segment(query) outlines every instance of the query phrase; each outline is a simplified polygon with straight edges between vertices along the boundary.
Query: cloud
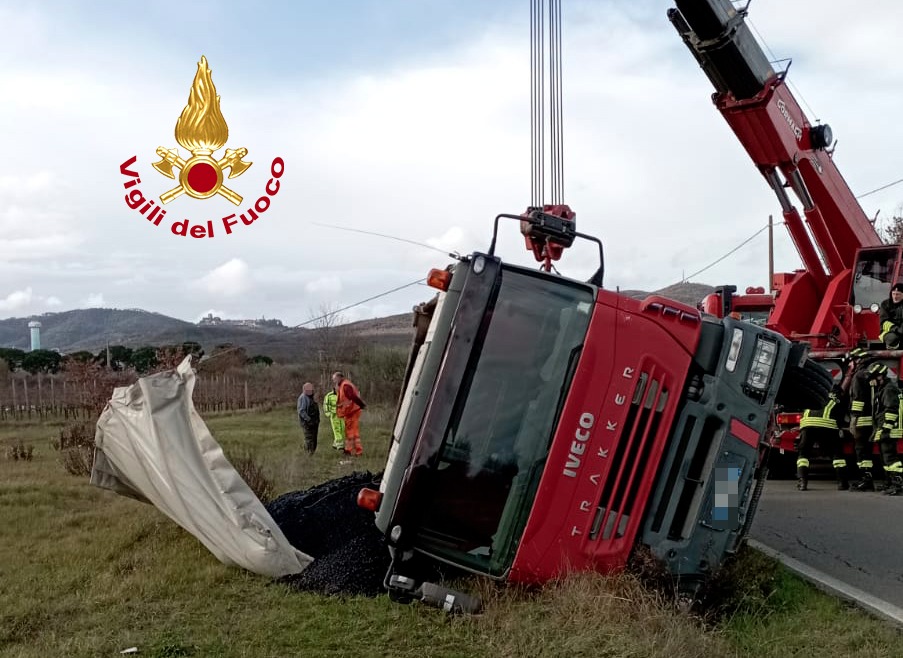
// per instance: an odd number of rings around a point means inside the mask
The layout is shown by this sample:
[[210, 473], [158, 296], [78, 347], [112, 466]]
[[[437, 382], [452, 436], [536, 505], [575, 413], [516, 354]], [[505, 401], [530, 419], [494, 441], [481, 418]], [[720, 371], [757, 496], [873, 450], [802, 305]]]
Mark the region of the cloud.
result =
[[83, 304], [90, 308], [98, 308], [104, 306], [104, 299], [102, 293], [91, 293], [84, 299]]
[[32, 301], [32, 288], [28, 288], [10, 293], [3, 299], [0, 299], [0, 310], [9, 311], [16, 311], [28, 307]]
[[[254, 166], [228, 185], [245, 197], [240, 209], [219, 197], [203, 201], [182, 197], [167, 206], [168, 218], [157, 228], [124, 205], [120, 164], [136, 153], [142, 193], [154, 198], [174, 184], [151, 168], [157, 146], [174, 146], [171, 130], [184, 105], [197, 54], [149, 13], [127, 61], [112, 56], [123, 43], [111, 22], [43, 8], [0, 7], [0, 23], [15, 26], [0, 48], [0, 79], [12, 100], [0, 107], [0, 123], [16, 127], [4, 144], [9, 157], [0, 162], [0, 279], [8, 290], [54, 290], [54, 301], [33, 294], [30, 306], [65, 307], [59, 300], [82, 300], [93, 290], [114, 290], [116, 301], [189, 319], [202, 307], [228, 307], [235, 317], [277, 316], [289, 325], [306, 320], [299, 292], [345, 306], [395, 288], [451, 261], [440, 252], [487, 249], [495, 214], [522, 212], [531, 203], [529, 83], [525, 16], [511, 3], [492, 3], [491, 16], [466, 18], [449, 5], [435, 5], [442, 39], [425, 23], [415, 39], [397, 38], [414, 27], [395, 24], [395, 37], [366, 29], [359, 12], [342, 17], [349, 31], [324, 30], [330, 14], [297, 4], [296, 16], [315, 33], [331, 35], [312, 62], [274, 59], [272, 50], [252, 47], [242, 58], [208, 52], [230, 130], [229, 147], [246, 146]], [[578, 0], [564, 13], [564, 199], [577, 213], [577, 230], [599, 237], [605, 246], [606, 287], [657, 289], [706, 266], [744, 240], [781, 208], [742, 146], [711, 103], [712, 86], [661, 11], [627, 0], [599, 4]], [[788, 79], [828, 118], [841, 143], [834, 158], [856, 194], [897, 179], [894, 146], [903, 143], [895, 109], [903, 104], [902, 67], [893, 67], [903, 16], [888, 0], [874, 0], [881, 11], [839, 14], [814, 1], [754, 4], [750, 15], [778, 57], [795, 57]], [[763, 286], [767, 261], [763, 236], [699, 276], [702, 282]], [[224, 236], [220, 217], [250, 208], [269, 178], [269, 163], [279, 154], [287, 161], [279, 193], [259, 219]], [[599, 258], [595, 245], [578, 240], [555, 265], [562, 274], [584, 279], [594, 272]], [[508, 262], [536, 268], [514, 220], [500, 220], [497, 253]], [[408, 288], [348, 311], [357, 317], [386, 310], [404, 312], [431, 291]], [[189, 216], [194, 225], [212, 219], [218, 235], [204, 240], [173, 236], [166, 223]], [[901, 186], [862, 199], [867, 216], [888, 215], [900, 204]], [[800, 260], [784, 229], [775, 229], [776, 270], [792, 271]], [[373, 47], [391, 38], [391, 57], [367, 58], [353, 30], [366, 31]], [[321, 220], [420, 242], [432, 248], [315, 225]], [[271, 17], [243, 18], [253, 44]], [[237, 14], [221, 16], [223, 34], [234, 28]], [[465, 23], [450, 35], [445, 16]], [[123, 20], [142, 17], [139, 9], [127, 7]], [[172, 294], [189, 282], [193, 295]], [[81, 48], [86, 33], [97, 48]], [[845, 30], [832, 30], [840, 14]]]
[[337, 293], [342, 290], [342, 284], [341, 279], [337, 276], [327, 276], [316, 279], [305, 284], [305, 291], [312, 294], [327, 293], [325, 294]]
[[72, 222], [72, 216], [63, 197], [66, 184], [57, 180], [51, 172], [41, 171], [32, 174], [22, 175], [0, 175], [0, 260], [5, 262], [18, 261], [45, 261], [73, 253], [84, 240], [79, 234], [77, 224]]
[[199, 322], [200, 320], [209, 316], [222, 319], [232, 319], [231, 315], [225, 312], [214, 309], [209, 309], [194, 318], [194, 322]]
[[250, 269], [246, 262], [238, 258], [233, 258], [209, 272], [194, 283], [195, 287], [203, 290], [212, 295], [231, 297], [247, 292], [251, 287], [251, 274]]
[[450, 226], [441, 236], [428, 238], [424, 241], [429, 245], [437, 249], [447, 252], [451, 252], [468, 253], [478, 246], [481, 246], [482, 240], [478, 241], [469, 231], [459, 226]]
[[38, 312], [47, 308], [52, 308], [60, 306], [62, 302], [57, 296], [46, 296], [38, 295], [34, 293], [33, 287], [28, 286], [22, 289], [13, 291], [0, 300], [0, 310], [11, 314], [18, 313], [31, 313]]

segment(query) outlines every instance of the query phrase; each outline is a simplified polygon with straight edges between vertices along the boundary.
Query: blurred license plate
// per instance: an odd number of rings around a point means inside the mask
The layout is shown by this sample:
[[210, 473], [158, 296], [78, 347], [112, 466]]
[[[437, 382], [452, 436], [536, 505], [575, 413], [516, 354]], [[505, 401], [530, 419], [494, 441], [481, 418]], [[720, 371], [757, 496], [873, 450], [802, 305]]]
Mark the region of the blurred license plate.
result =
[[715, 474], [715, 484], [714, 505], [712, 511], [711, 525], [717, 529], [732, 530], [737, 528], [739, 524], [739, 486], [742, 468], [737, 466], [717, 466]]

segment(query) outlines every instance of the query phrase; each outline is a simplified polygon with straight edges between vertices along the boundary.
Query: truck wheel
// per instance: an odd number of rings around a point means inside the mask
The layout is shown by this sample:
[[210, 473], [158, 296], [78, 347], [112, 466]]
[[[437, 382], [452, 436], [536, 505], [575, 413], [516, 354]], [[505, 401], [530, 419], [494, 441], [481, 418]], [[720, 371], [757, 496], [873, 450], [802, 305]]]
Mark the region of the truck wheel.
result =
[[776, 404], [786, 410], [801, 411], [808, 409], [819, 409], [825, 406], [834, 383], [832, 375], [819, 364], [807, 358], [802, 367], [798, 366], [787, 366], [776, 399]]

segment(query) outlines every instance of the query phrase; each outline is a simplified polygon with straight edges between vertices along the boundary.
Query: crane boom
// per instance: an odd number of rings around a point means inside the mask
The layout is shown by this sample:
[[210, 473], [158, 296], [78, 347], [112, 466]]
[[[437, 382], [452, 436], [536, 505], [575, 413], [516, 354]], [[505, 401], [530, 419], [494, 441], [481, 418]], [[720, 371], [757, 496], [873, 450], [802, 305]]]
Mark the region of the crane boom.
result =
[[[787, 70], [776, 71], [747, 26], [745, 8], [738, 10], [730, 0], [675, 0], [676, 7], [669, 9], [667, 16], [715, 88], [712, 100], [780, 201], [785, 223], [805, 269], [792, 275], [782, 275], [783, 290], [777, 300], [768, 325], [787, 335], [838, 335], [836, 306], [848, 302], [849, 279], [860, 249], [882, 245], [880, 237], [833, 161], [833, 133], [827, 124], [812, 125], [785, 82]], [[786, 189], [790, 188], [802, 209], [802, 216]]]

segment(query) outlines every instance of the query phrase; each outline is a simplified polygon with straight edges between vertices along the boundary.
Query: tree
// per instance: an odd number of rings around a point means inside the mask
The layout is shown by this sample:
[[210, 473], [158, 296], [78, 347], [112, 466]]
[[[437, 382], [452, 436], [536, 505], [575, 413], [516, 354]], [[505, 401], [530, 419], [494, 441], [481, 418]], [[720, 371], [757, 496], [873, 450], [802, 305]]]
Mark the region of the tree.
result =
[[68, 360], [76, 361], [84, 363], [88, 363], [93, 361], [95, 357], [94, 353], [84, 350], [73, 352], [64, 356], [64, 361], [70, 361]]
[[228, 343], [224, 343], [215, 346], [212, 353], [198, 365], [199, 371], [208, 372], [218, 372], [222, 373], [234, 368], [241, 368], [247, 363], [248, 359], [247, 354], [244, 348]]
[[[112, 370], [119, 371], [128, 368], [131, 364], [132, 355], [133, 349], [118, 345], [100, 350], [94, 360], [100, 365], [104, 367], [109, 366]], [[107, 355], [109, 351], [109, 363], [107, 363]]]
[[191, 355], [198, 360], [205, 354], [204, 350], [200, 343], [193, 341], [186, 341], [182, 343], [183, 355]]
[[891, 219], [887, 221], [882, 225], [877, 225], [877, 231], [884, 242], [888, 244], [903, 244], [903, 203], [896, 209]]
[[273, 363], [273, 359], [267, 356], [263, 355], [255, 355], [249, 359], [249, 363], [255, 365], [271, 366]]
[[131, 358], [130, 365], [140, 374], [146, 374], [155, 368], [159, 364], [158, 353], [158, 349], [151, 346], [144, 346], [133, 351]]
[[4, 360], [8, 366], [11, 372], [22, 368], [22, 363], [26, 353], [22, 350], [11, 348], [0, 348], [0, 359]]
[[347, 360], [352, 337], [344, 321], [344, 317], [340, 312], [337, 304], [322, 303], [317, 312], [310, 311], [312, 317], [308, 324], [313, 328], [310, 335], [310, 342], [321, 371], [321, 387], [327, 385], [331, 372], [337, 370], [343, 362]]
[[58, 372], [62, 361], [62, 356], [57, 352], [50, 350], [33, 350], [25, 354], [22, 363], [22, 368], [31, 374], [35, 374], [39, 372], [46, 373], [54, 373]]

